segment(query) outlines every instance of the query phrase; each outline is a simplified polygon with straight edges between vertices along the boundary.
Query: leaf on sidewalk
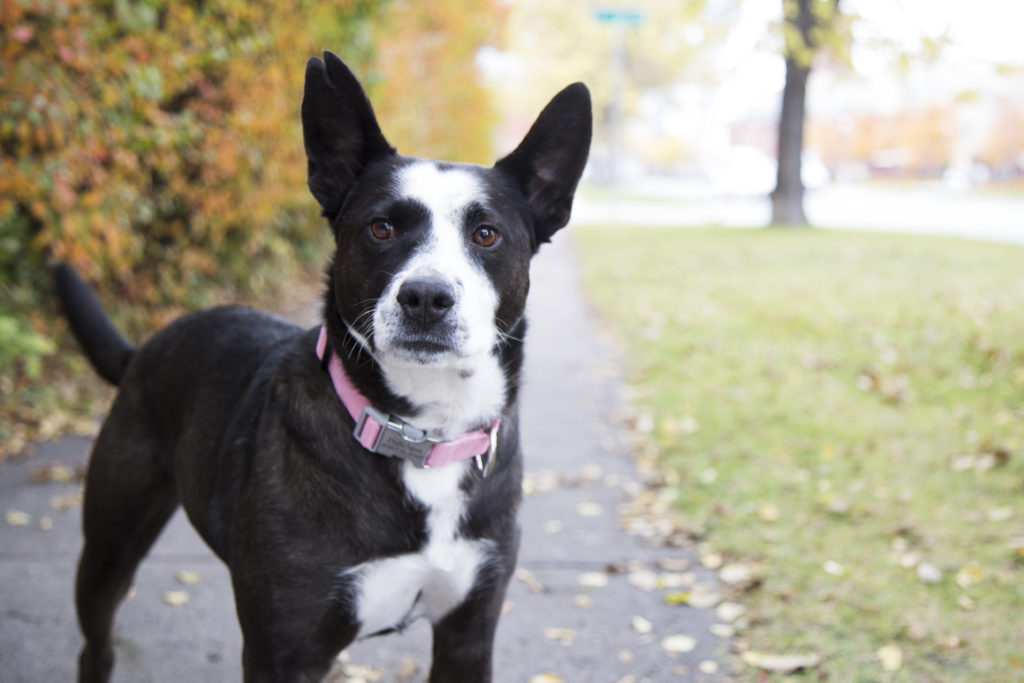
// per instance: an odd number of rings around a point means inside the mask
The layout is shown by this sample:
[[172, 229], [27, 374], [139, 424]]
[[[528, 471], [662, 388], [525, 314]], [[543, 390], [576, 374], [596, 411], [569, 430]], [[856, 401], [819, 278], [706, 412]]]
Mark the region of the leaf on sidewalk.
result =
[[578, 579], [580, 585], [585, 587], [594, 588], [601, 588], [607, 586], [608, 582], [608, 577], [606, 573], [602, 572], [587, 572], [580, 575]]
[[168, 591], [164, 593], [164, 602], [174, 607], [179, 607], [184, 605], [190, 600], [190, 596], [188, 592], [183, 590], [178, 591]]
[[180, 570], [176, 573], [175, 577], [178, 582], [184, 585], [192, 585], [198, 583], [200, 579], [200, 576], [198, 572], [189, 570]]
[[25, 526], [31, 523], [31, 514], [15, 509], [8, 509], [5, 516], [6, 523], [10, 526]]
[[674, 654], [687, 653], [695, 649], [697, 642], [696, 638], [683, 634], [676, 634], [664, 638], [661, 642], [661, 646], [667, 653]]
[[551, 673], [542, 673], [533, 676], [529, 679], [529, 683], [563, 683], [563, 678], [557, 674]]
[[544, 636], [549, 639], [559, 641], [565, 646], [570, 646], [573, 642], [576, 636], [576, 632], [572, 629], [552, 627], [549, 627], [544, 629]]

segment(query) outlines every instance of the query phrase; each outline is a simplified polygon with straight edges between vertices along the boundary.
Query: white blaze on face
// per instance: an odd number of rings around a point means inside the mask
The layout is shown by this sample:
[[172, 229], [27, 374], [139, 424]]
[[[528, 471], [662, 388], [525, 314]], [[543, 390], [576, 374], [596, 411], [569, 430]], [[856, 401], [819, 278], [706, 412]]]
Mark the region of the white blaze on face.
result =
[[[413, 422], [420, 428], [451, 435], [485, 424], [497, 416], [504, 403], [505, 381], [500, 367], [492, 352], [498, 339], [494, 318], [499, 303], [495, 285], [482, 267], [473, 260], [463, 225], [466, 209], [486, 197], [480, 181], [471, 173], [455, 168], [442, 169], [432, 162], [417, 162], [398, 171], [398, 197], [417, 200], [430, 214], [429, 232], [384, 291], [374, 313], [374, 336], [378, 360], [390, 389], [424, 410]], [[456, 303], [449, 313], [454, 351], [430, 359], [416, 358], [394, 346], [402, 332], [403, 313], [396, 297], [403, 283], [417, 277], [441, 278], [450, 285], [455, 294]]]
[[484, 194], [479, 182], [472, 174], [458, 169], [441, 169], [431, 162], [420, 162], [402, 169], [398, 176], [399, 197], [416, 200], [427, 208], [431, 223], [427, 238], [416, 249], [409, 260], [394, 277], [381, 298], [374, 316], [374, 326], [378, 349], [386, 354], [400, 329], [402, 312], [397, 300], [397, 293], [404, 282], [415, 277], [440, 277], [451, 286], [456, 296], [456, 304], [451, 312], [457, 356], [468, 357], [489, 353], [496, 343], [494, 317], [498, 302], [494, 287], [484, 270], [472, 261], [463, 229], [464, 214], [468, 206], [483, 199]]

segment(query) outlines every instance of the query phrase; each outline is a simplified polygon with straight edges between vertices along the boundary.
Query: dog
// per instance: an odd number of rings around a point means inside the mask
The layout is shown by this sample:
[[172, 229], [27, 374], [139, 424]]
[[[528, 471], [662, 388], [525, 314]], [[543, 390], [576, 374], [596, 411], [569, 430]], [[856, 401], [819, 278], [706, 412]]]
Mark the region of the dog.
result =
[[243, 642], [244, 681], [320, 681], [340, 651], [354, 640], [401, 630], [418, 617], [433, 623], [432, 683], [491, 681], [494, 633], [518, 552], [522, 465], [518, 427], [518, 397], [531, 257], [569, 220], [573, 197], [589, 152], [593, 120], [589, 92], [581, 82], [568, 86], [550, 101], [516, 149], [490, 168], [400, 156], [385, 138], [357, 77], [335, 54], [327, 52], [307, 62], [301, 111], [310, 189], [330, 224], [337, 247], [327, 269], [322, 326], [307, 331], [269, 314], [241, 307], [217, 307], [182, 316], [137, 349], [115, 329], [88, 285], [65, 263], [54, 269], [58, 296], [73, 333], [97, 372], [120, 389], [94, 445], [86, 478], [83, 514], [84, 543], [76, 580], [76, 608], [85, 643], [78, 662], [81, 683], [107, 682], [113, 668], [112, 629], [115, 610], [129, 589], [136, 569], [179, 503], [202, 538], [229, 567]]

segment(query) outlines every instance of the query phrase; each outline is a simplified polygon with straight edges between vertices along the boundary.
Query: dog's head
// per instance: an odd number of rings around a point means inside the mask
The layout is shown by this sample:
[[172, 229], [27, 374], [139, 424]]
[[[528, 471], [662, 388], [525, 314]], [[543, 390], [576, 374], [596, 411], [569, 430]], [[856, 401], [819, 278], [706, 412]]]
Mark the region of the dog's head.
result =
[[383, 135], [365, 93], [347, 66], [336, 55], [325, 51], [324, 58], [309, 59], [301, 113], [308, 164], [308, 184], [334, 231], [338, 251], [331, 267], [328, 318], [329, 329], [332, 314], [385, 371], [406, 366], [451, 368], [470, 375], [490, 359], [500, 362], [500, 347], [519, 333], [529, 284], [528, 263], [539, 247], [568, 222], [575, 189], [588, 155], [592, 127], [589, 93], [583, 84], [569, 85], [548, 104], [517, 149], [491, 167], [431, 161], [398, 155]]

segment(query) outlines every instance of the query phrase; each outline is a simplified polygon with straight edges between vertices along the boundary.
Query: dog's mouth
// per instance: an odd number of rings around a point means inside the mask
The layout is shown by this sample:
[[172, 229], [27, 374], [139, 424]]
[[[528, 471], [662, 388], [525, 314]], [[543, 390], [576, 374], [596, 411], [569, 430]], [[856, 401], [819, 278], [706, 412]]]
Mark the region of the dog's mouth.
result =
[[430, 338], [407, 338], [394, 341], [394, 349], [420, 357], [431, 357], [445, 355], [460, 355], [458, 349], [451, 343]]

